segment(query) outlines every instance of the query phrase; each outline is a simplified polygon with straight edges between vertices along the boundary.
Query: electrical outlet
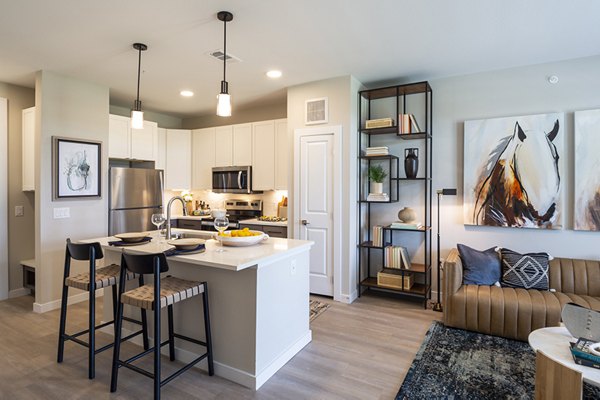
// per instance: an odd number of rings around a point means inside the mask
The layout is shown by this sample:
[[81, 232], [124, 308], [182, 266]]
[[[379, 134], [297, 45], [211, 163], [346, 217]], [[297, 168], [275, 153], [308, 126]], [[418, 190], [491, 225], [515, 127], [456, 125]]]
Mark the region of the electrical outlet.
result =
[[290, 271], [291, 275], [295, 275], [296, 273], [296, 265], [297, 267], [296, 259], [293, 259], [291, 262]]
[[15, 217], [20, 217], [24, 216], [24, 206], [22, 205], [18, 205], [16, 206], [15, 207]]
[[70, 208], [66, 207], [62, 208], [55, 208], [53, 209], [53, 213], [54, 219], [63, 219], [70, 218]]

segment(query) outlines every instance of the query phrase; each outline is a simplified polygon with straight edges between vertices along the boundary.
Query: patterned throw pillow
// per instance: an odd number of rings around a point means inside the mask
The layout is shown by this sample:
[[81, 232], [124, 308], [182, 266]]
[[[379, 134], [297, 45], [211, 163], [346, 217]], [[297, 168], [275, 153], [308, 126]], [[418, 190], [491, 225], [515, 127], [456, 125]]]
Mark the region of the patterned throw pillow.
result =
[[502, 275], [501, 286], [506, 287], [545, 290], [549, 290], [549, 280], [548, 276], [549, 266], [549, 257], [547, 253], [534, 253], [520, 254], [511, 250], [502, 248], [501, 251]]

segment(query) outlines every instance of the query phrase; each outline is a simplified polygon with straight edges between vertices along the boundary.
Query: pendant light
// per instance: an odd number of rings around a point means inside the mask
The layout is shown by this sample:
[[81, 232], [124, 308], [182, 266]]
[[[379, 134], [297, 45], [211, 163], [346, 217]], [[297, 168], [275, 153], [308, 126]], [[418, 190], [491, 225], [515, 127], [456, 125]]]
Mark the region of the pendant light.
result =
[[227, 60], [226, 43], [226, 23], [232, 21], [233, 17], [232, 13], [225, 11], [221, 11], [217, 13], [217, 18], [224, 23], [224, 39], [223, 62], [223, 79], [221, 82], [221, 89], [220, 93], [217, 97], [218, 100], [217, 105], [217, 116], [227, 117], [231, 116], [231, 100], [230, 96], [228, 92], [228, 83], [226, 80], [226, 64]]
[[134, 43], [133, 48], [137, 50], [139, 54], [138, 61], [137, 86], [137, 96], [134, 102], [134, 106], [131, 112], [131, 129], [144, 129], [144, 123], [142, 107], [141, 102], [139, 98], [140, 86], [141, 60], [141, 52], [147, 50], [147, 45], [140, 43]]

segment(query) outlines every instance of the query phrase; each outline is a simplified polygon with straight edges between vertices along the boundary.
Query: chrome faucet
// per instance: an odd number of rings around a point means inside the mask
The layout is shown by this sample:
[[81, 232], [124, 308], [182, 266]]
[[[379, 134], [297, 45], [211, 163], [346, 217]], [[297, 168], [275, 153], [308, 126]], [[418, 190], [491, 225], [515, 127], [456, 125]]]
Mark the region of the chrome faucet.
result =
[[185, 203], [185, 200], [180, 196], [175, 196], [170, 199], [167, 205], [166, 229], [166, 239], [169, 240], [171, 239], [171, 207], [174, 200], [178, 200], [181, 201], [183, 209], [183, 215], [185, 216], [187, 215], [187, 211]]

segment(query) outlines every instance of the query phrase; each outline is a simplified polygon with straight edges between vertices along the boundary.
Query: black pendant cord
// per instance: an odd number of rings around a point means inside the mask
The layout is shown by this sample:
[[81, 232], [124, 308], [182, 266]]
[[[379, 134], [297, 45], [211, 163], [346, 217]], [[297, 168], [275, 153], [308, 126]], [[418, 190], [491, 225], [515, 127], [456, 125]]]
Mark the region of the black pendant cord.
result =
[[139, 104], [139, 94], [140, 86], [141, 66], [141, 59], [142, 49], [143, 48], [139, 47], [138, 52], [139, 53], [138, 64], [137, 84], [137, 89], [136, 104]]
[[226, 81], [226, 63], [227, 59], [226, 42], [227, 44], [226, 35], [226, 27], [227, 21], [228, 20], [224, 19], [224, 46], [223, 65], [223, 81]]

